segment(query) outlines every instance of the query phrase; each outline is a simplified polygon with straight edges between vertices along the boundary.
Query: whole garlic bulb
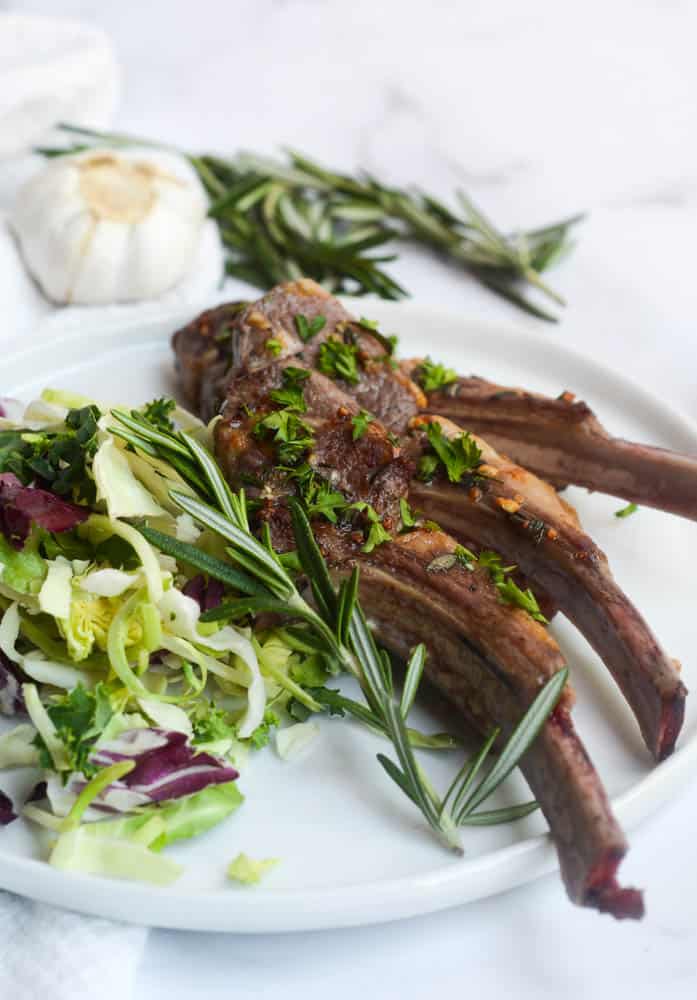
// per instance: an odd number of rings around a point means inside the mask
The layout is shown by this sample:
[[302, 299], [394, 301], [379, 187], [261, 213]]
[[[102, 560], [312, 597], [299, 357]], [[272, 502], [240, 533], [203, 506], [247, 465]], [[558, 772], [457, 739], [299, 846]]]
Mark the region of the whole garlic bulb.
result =
[[132, 151], [101, 149], [54, 159], [20, 189], [10, 221], [18, 239], [27, 266], [47, 296], [58, 303], [104, 304], [153, 298], [174, 285], [187, 273], [198, 245], [207, 210], [206, 196], [197, 177], [185, 162], [167, 153], [147, 154]]

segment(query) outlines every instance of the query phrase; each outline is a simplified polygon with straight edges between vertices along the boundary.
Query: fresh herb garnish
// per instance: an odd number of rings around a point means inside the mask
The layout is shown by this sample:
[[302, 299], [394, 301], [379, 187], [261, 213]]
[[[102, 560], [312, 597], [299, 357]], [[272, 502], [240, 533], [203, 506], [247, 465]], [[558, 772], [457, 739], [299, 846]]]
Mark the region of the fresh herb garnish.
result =
[[265, 343], [265, 348], [272, 356], [277, 357], [281, 353], [283, 346], [279, 340], [275, 338], [268, 338]]
[[332, 523], [337, 523], [338, 514], [346, 508], [346, 499], [342, 493], [332, 489], [329, 483], [319, 477], [315, 476], [302, 497], [308, 517], [322, 516]]
[[428, 481], [432, 478], [440, 462], [444, 468], [450, 482], [459, 483], [466, 474], [475, 474], [482, 461], [482, 452], [468, 431], [451, 438], [446, 437], [440, 424], [435, 420], [427, 425], [426, 430], [428, 439], [432, 452], [421, 457], [418, 473], [420, 479]]
[[615, 511], [614, 516], [617, 518], [624, 518], [628, 517], [638, 511], [638, 506], [635, 502], [631, 502], [626, 506], [619, 510]]
[[292, 411], [301, 413], [306, 411], [303, 384], [309, 377], [310, 372], [306, 369], [289, 366], [283, 370], [283, 383], [282, 388], [271, 391], [269, 396], [272, 401]]
[[254, 428], [254, 434], [260, 437], [271, 435], [275, 446], [277, 457], [279, 462], [286, 465], [294, 465], [301, 459], [314, 442], [314, 437], [311, 428], [300, 419], [295, 413], [288, 409], [283, 409], [271, 413], [261, 419]]
[[367, 554], [371, 553], [375, 548], [384, 543], [392, 540], [390, 534], [384, 527], [379, 514], [371, 505], [363, 501], [358, 501], [348, 506], [347, 510], [356, 510], [362, 513], [368, 522], [368, 530], [365, 543], [362, 548], [361, 551]]
[[416, 524], [416, 520], [413, 512], [409, 504], [404, 498], [400, 498], [399, 504], [400, 512], [400, 516], [403, 528], [406, 529], [414, 528]]
[[170, 398], [160, 398], [152, 401], [145, 406], [143, 410], [143, 415], [146, 420], [159, 430], [170, 431], [174, 431], [174, 425], [169, 415], [176, 409], [176, 401]]
[[454, 554], [458, 562], [466, 568], [467, 570], [472, 571], [478, 560], [476, 555], [464, 546], [458, 544], [455, 548]]
[[302, 314], [295, 314], [294, 319], [295, 326], [301, 340], [306, 343], [322, 330], [326, 324], [326, 317], [322, 315], [318, 315], [308, 320], [308, 318]]
[[510, 576], [503, 581], [497, 584], [497, 588], [502, 599], [507, 604], [520, 608], [525, 611], [535, 620], [543, 624], [548, 624], [548, 621], [541, 611], [536, 598], [533, 593], [529, 588], [523, 591]]
[[354, 442], [364, 436], [367, 431], [368, 425], [375, 420], [373, 415], [362, 409], [361, 409], [359, 413], [352, 417], [351, 421], [353, 429], [352, 436]]
[[470, 561], [474, 560], [479, 566], [488, 570], [492, 580], [498, 589], [501, 599], [507, 604], [518, 607], [525, 611], [535, 620], [543, 624], [549, 624], [547, 620], [540, 610], [537, 600], [530, 589], [523, 591], [515, 582], [510, 575], [518, 568], [514, 565], [504, 566], [499, 554], [489, 550], [484, 550], [477, 556], [458, 545], [457, 553]]
[[428, 356], [416, 370], [415, 378], [418, 383], [425, 392], [431, 392], [439, 389], [456, 381], [458, 378], [457, 372], [452, 369], [446, 367], [441, 363], [432, 361]]
[[332, 336], [321, 345], [317, 360], [317, 368], [324, 374], [335, 379], [342, 379], [352, 384], [357, 384], [359, 380], [358, 359], [358, 347], [354, 344], [346, 343], [338, 338]]

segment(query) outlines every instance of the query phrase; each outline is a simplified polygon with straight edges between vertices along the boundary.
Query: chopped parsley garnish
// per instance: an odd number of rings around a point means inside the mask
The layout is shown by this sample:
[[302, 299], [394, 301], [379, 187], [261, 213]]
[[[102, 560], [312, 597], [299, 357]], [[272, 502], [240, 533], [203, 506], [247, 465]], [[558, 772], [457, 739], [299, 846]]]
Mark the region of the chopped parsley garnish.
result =
[[415, 527], [416, 521], [414, 514], [409, 504], [404, 498], [400, 498], [399, 504], [400, 510], [400, 516], [403, 528], [407, 529]]
[[351, 421], [353, 428], [352, 435], [354, 442], [364, 436], [370, 423], [374, 421], [375, 418], [365, 410], [361, 409], [361, 411], [353, 417]]
[[614, 516], [617, 518], [624, 518], [628, 517], [638, 511], [638, 504], [632, 502], [620, 510], [615, 511]]
[[358, 349], [355, 344], [346, 343], [336, 338], [332, 337], [321, 345], [317, 361], [317, 367], [324, 374], [332, 378], [341, 379], [353, 384], [357, 384], [359, 380], [358, 359]]
[[466, 473], [475, 473], [482, 460], [481, 451], [469, 432], [464, 432], [451, 439], [446, 437], [439, 422], [432, 422], [427, 425], [427, 436], [433, 454], [427, 454], [420, 460], [418, 473], [420, 479], [427, 481], [433, 477], [440, 462], [444, 467], [450, 482], [459, 483]]
[[523, 591], [510, 576], [502, 582], [497, 584], [498, 591], [505, 603], [518, 607], [525, 611], [535, 620], [543, 624], [548, 624], [547, 620], [541, 612], [537, 600], [532, 592], [529, 588]]
[[350, 505], [348, 509], [354, 509], [362, 512], [365, 516], [369, 523], [368, 531], [365, 542], [361, 551], [367, 554], [371, 553], [375, 548], [384, 543], [392, 540], [390, 533], [383, 526], [380, 516], [371, 505], [365, 502], [360, 501]]
[[437, 390], [457, 380], [458, 376], [455, 371], [438, 362], [435, 362], [428, 356], [419, 367], [416, 374], [416, 379], [418, 383], [425, 392], [429, 392]]
[[342, 493], [332, 490], [331, 486], [325, 481], [316, 477], [304, 498], [305, 505], [308, 516], [321, 515], [333, 524], [337, 522], [338, 513], [346, 507], [346, 499]]
[[176, 409], [176, 401], [170, 398], [160, 398], [152, 401], [144, 407], [142, 415], [151, 425], [160, 430], [167, 431], [174, 431], [174, 425], [169, 415]]
[[317, 475], [311, 467], [306, 462], [293, 469], [284, 469], [296, 482], [296, 490], [305, 507], [308, 516], [321, 515], [332, 523], [337, 523], [338, 514], [346, 508], [346, 500], [343, 494], [334, 490], [328, 482]]
[[310, 376], [309, 370], [290, 366], [283, 370], [283, 384], [281, 388], [270, 392], [270, 399], [289, 410], [302, 413], [306, 411], [303, 384]]
[[[536, 598], [530, 589], [522, 590], [509, 575], [517, 569], [516, 565], [504, 566], [499, 554], [489, 550], [484, 550], [476, 556], [459, 545], [455, 553], [459, 555], [458, 548], [481, 567], [487, 569], [504, 603], [518, 607], [525, 611], [535, 620], [543, 624], [548, 624], [547, 620], [541, 612]], [[471, 564], [468, 568], [474, 568]]]
[[477, 556], [467, 548], [461, 545], [457, 545], [454, 551], [455, 556], [457, 561], [467, 569], [472, 571], [477, 561]]
[[488, 550], [482, 550], [476, 558], [476, 560], [480, 566], [488, 570], [493, 581], [497, 586], [503, 583], [507, 574], [513, 572], [517, 567], [514, 565], [504, 566], [500, 555], [494, 551]]
[[360, 317], [358, 323], [360, 326], [372, 331], [377, 331], [379, 325], [378, 321], [368, 319], [364, 317]]
[[284, 409], [272, 412], [258, 422], [254, 430], [256, 436], [263, 436], [269, 433], [273, 435], [277, 457], [280, 463], [288, 465], [295, 465], [313, 444], [314, 440], [311, 428], [289, 409]]
[[299, 336], [303, 343], [306, 343], [313, 337], [323, 329], [326, 324], [326, 317], [322, 315], [318, 315], [313, 318], [308, 320], [308, 318], [302, 314], [296, 314], [294, 317], [294, 323]]
[[278, 339], [274, 338], [269, 338], [265, 343], [265, 348], [272, 356], [277, 357], [281, 353], [283, 345]]

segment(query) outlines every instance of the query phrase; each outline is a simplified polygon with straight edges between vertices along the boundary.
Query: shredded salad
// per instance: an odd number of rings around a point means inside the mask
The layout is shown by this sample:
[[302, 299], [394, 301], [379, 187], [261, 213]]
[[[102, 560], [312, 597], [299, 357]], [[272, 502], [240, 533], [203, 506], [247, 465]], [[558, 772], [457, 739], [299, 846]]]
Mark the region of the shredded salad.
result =
[[[47, 831], [49, 864], [62, 869], [170, 884], [182, 869], [162, 848], [210, 829], [238, 809], [244, 800], [237, 783], [248, 756], [273, 741], [281, 757], [302, 753], [318, 732], [312, 713], [344, 714], [340, 694], [325, 685], [337, 668], [304, 639], [301, 628], [281, 627], [273, 617], [261, 615], [242, 624], [203, 619], [226, 598], [227, 586], [153, 546], [137, 528], [139, 523], [212, 556], [225, 555], [219, 537], [201, 528], [170, 499], [170, 489], [192, 492], [176, 465], [133, 445], [120, 433], [111, 408], [70, 393], [47, 390], [25, 409], [4, 405], [0, 426], [0, 713], [17, 723], [0, 735], [0, 769], [35, 767], [37, 780], [26, 802], [14, 802], [0, 790], [0, 825], [21, 816]], [[210, 448], [211, 429], [170, 400], [160, 399], [128, 412], [130, 420], [154, 433], [179, 428]], [[268, 865], [242, 854], [230, 864], [230, 878], [254, 883]]]

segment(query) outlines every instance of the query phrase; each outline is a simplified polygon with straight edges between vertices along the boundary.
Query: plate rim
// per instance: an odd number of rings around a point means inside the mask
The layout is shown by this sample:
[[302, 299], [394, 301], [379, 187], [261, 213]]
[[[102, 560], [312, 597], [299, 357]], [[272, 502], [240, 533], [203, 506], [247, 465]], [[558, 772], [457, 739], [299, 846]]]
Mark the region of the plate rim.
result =
[[[541, 834], [473, 858], [443, 864], [415, 875], [315, 889], [262, 889], [244, 894], [244, 905], [238, 909], [228, 891], [169, 888], [160, 894], [153, 886], [55, 870], [39, 859], [17, 857], [0, 849], [0, 887], [32, 899], [112, 919], [131, 921], [137, 911], [139, 924], [175, 929], [244, 933], [278, 933], [360, 926], [429, 913], [499, 893], [558, 869], [550, 834]], [[667, 426], [692, 439], [697, 451], [697, 422], [680, 409], [669, 404], [635, 380], [576, 347], [551, 339], [550, 335], [511, 321], [486, 318], [420, 302], [371, 301], [370, 308], [386, 315], [385, 323], [408, 312], [425, 324], [460, 325], [483, 336], [526, 339], [540, 349], [550, 349], [561, 360], [581, 364], [592, 377], [630, 393], [636, 403], [650, 407]], [[697, 762], [697, 729], [672, 755], [611, 802], [623, 827], [633, 829], [668, 800]], [[92, 343], [120, 334], [125, 339], [138, 330], [146, 343], [159, 336], [165, 337], [202, 311], [195, 306], [170, 310], [161, 315], [121, 322], [115, 319], [94, 330], [70, 330], [51, 336], [51, 352], [89, 337]], [[35, 354], [44, 355], [48, 343], [38, 338], [31, 346], [11, 351], [3, 358], [3, 368], [28, 363]]]

